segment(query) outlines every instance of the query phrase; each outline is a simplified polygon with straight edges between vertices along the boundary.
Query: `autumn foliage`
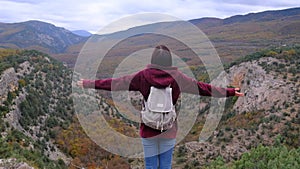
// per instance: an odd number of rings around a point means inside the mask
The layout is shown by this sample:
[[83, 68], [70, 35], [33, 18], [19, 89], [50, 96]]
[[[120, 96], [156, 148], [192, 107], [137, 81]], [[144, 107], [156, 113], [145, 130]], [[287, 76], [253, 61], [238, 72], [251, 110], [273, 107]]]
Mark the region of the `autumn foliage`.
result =
[[92, 169], [100, 169], [104, 168], [115, 169], [121, 169], [119, 168], [125, 169], [130, 167], [126, 159], [110, 153], [106, 151], [96, 144], [86, 135], [79, 122], [75, 119], [73, 123], [66, 129], [61, 131], [57, 137], [56, 142], [63, 151], [68, 154], [73, 158], [69, 164], [69, 168], [74, 169], [81, 167]]

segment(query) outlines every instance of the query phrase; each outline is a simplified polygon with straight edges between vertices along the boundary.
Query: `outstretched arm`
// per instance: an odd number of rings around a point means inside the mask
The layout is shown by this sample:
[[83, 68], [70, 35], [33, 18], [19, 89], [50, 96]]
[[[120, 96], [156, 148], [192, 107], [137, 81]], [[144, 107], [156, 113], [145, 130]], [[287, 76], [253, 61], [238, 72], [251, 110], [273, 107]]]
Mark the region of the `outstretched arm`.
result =
[[126, 90], [137, 91], [139, 90], [139, 76], [135, 76], [137, 75], [135, 74], [131, 75], [125, 76], [118, 78], [111, 78], [105, 79], [95, 80], [79, 79], [81, 80], [77, 81], [77, 85], [80, 87], [87, 88], [92, 88], [105, 90], [114, 91]]
[[239, 92], [240, 89], [238, 88], [223, 88], [214, 86], [206, 83], [200, 82], [187, 76], [183, 74], [181, 74], [181, 76], [179, 80], [180, 84], [179, 83], [181, 91], [184, 92], [194, 94], [198, 94], [204, 96], [222, 97], [237, 96], [244, 96], [244, 94]]

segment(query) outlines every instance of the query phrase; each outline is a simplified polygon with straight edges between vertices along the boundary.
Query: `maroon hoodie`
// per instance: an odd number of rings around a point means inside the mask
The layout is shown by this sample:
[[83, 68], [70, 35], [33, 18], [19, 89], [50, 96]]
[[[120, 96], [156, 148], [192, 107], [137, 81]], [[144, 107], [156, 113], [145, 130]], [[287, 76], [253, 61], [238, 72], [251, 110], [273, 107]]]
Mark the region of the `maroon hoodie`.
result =
[[[134, 74], [125, 76], [118, 78], [113, 78], [97, 80], [83, 80], [83, 84], [84, 88], [92, 88], [113, 91], [129, 90], [130, 91], [139, 91], [143, 96], [145, 100], [147, 100], [150, 92], [150, 87], [153, 86], [157, 88], [164, 88], [170, 85], [172, 89], [173, 104], [175, 105], [178, 99], [181, 91], [182, 92], [194, 94], [198, 94], [204, 96], [223, 97], [234, 96], [235, 92], [234, 88], [221, 88], [212, 86], [212, 85], [197, 81], [187, 76], [181, 72], [175, 67], [163, 67], [158, 65], [150, 64], [144, 69]], [[177, 125], [175, 125], [170, 129], [162, 133], [160, 130], [156, 130], [149, 127], [142, 123], [141, 124], [140, 129], [140, 133], [141, 137], [146, 138], [153, 137], [159, 135], [164, 138], [175, 138], [177, 130]]]

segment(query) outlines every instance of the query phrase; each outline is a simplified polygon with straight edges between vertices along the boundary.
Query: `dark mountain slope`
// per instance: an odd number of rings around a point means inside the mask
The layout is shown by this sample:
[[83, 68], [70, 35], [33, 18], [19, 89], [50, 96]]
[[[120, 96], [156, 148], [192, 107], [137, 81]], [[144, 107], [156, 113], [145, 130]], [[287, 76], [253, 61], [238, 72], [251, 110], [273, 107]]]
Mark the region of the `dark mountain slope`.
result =
[[43, 22], [37, 21], [26, 21], [28, 22], [16, 23], [0, 23], [0, 47], [10, 47], [34, 49], [39, 49], [45, 52], [50, 53], [63, 53], [69, 46], [77, 44], [83, 42], [87, 38], [76, 35], [69, 31], [63, 28], [57, 27], [51, 24]]

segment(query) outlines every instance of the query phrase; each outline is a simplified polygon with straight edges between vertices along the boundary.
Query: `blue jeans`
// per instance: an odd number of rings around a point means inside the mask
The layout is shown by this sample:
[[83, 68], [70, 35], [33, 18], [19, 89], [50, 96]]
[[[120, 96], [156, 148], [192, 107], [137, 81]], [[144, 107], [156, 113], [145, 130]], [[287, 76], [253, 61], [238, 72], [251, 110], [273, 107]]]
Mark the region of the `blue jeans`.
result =
[[144, 150], [145, 168], [148, 169], [171, 169], [172, 165], [172, 156], [176, 140], [174, 139], [154, 138], [142, 138], [142, 141]]

